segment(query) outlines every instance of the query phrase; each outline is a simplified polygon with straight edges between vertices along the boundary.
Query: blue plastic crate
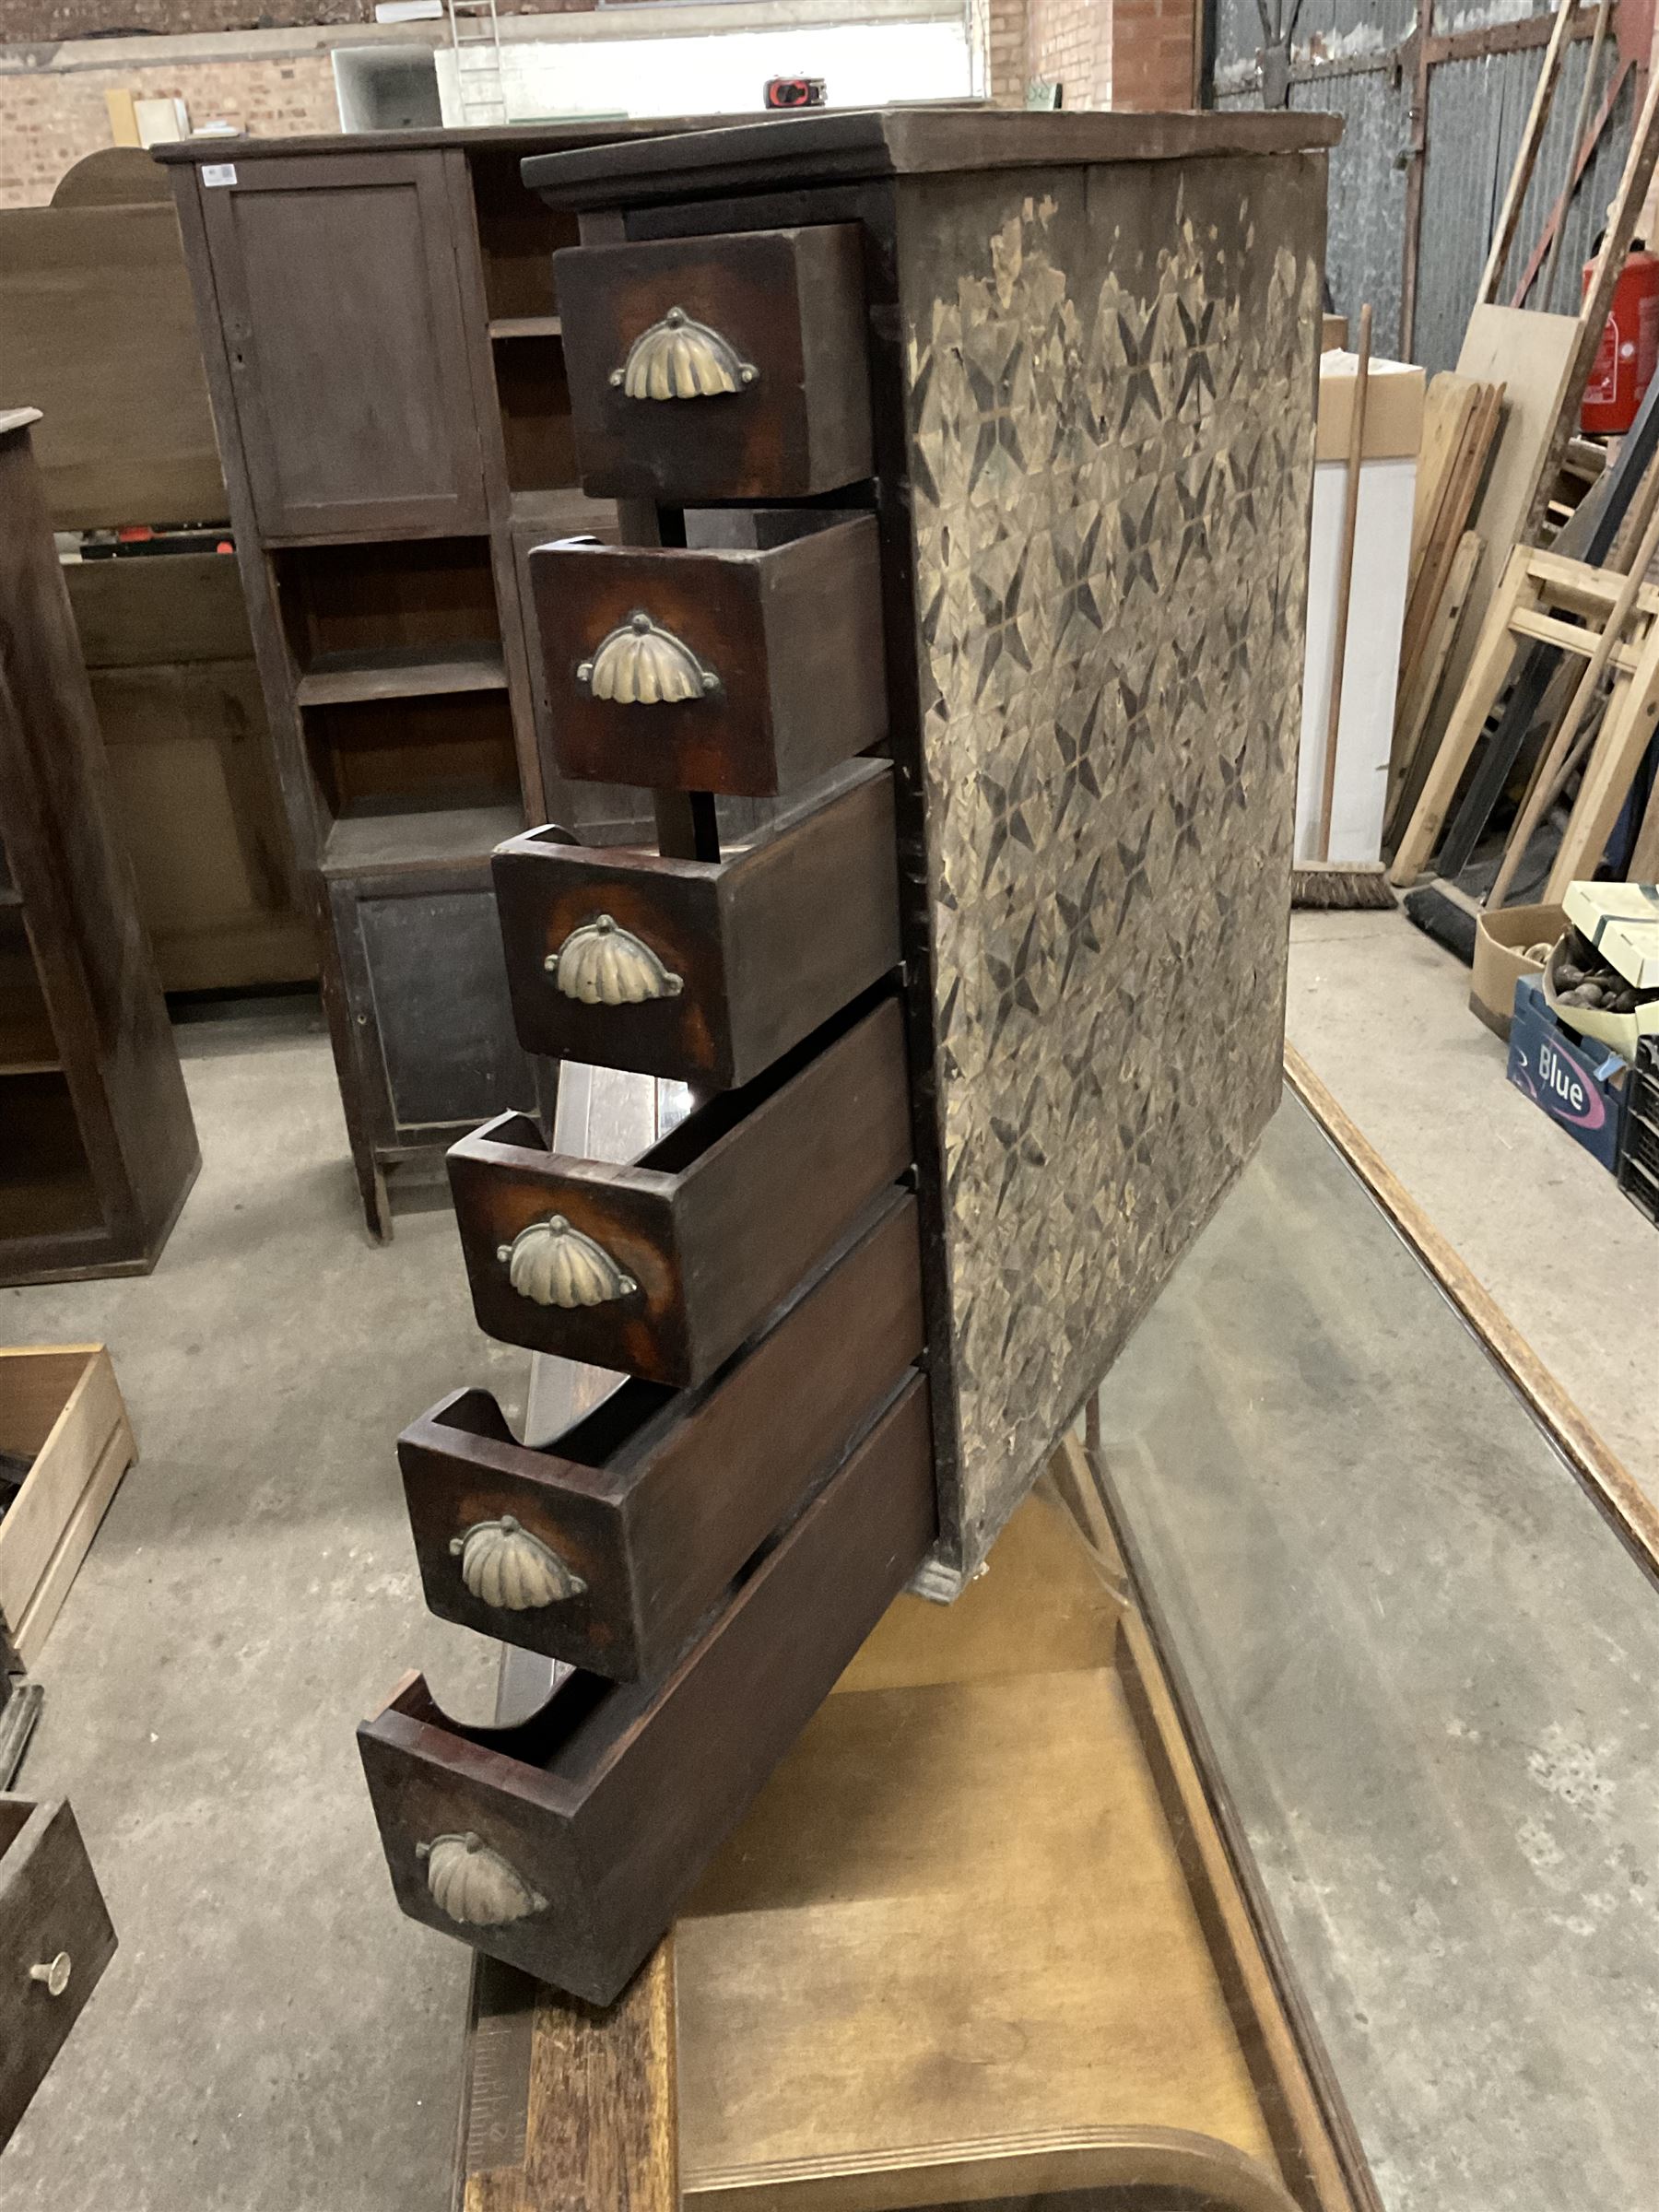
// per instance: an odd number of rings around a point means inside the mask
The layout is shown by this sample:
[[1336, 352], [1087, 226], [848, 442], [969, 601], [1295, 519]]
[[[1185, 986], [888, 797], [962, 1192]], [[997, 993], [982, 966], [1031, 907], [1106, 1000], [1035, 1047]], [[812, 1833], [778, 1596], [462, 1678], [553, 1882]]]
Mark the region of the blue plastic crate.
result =
[[1610, 1171], [1617, 1171], [1628, 1065], [1621, 1056], [1598, 1042], [1572, 1036], [1547, 1006], [1540, 982], [1525, 975], [1516, 982], [1507, 1071], [1508, 1078]]

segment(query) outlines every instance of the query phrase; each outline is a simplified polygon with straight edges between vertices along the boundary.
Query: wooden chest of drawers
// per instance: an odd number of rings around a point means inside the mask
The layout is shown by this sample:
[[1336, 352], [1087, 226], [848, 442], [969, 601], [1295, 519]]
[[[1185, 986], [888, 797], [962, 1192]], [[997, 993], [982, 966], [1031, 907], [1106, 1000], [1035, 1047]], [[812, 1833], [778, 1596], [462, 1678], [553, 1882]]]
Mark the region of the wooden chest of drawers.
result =
[[527, 181], [582, 217], [582, 242], [556, 256], [583, 488], [622, 500], [620, 546], [560, 542], [529, 549], [559, 773], [654, 791], [659, 853], [592, 851], [548, 829], [502, 846], [494, 863], [516, 1024], [524, 1046], [691, 1083], [696, 1111], [641, 1158], [618, 1166], [553, 1151], [535, 1122], [508, 1116], [454, 1147], [452, 1177], [477, 1316], [489, 1334], [633, 1378], [552, 1444], [525, 1449], [481, 1393], [449, 1399], [404, 1438], [404, 1470], [428, 1600], [438, 1612], [581, 1666], [541, 1716], [505, 1735], [449, 1724], [418, 1683], [363, 1730], [363, 1754], [405, 1909], [591, 1999], [613, 1997], [707, 1854], [897, 1587], [959, 1591], [1253, 1147], [1277, 1099], [1328, 118], [1047, 116], [942, 111], [813, 117], [528, 161]]

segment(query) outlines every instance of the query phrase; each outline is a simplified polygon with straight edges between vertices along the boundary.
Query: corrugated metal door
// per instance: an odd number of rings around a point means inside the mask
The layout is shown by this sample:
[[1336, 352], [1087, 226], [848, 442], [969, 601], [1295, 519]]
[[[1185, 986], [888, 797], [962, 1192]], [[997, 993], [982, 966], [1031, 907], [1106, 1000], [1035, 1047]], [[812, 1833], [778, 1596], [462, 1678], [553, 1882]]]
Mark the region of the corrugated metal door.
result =
[[[1387, 355], [1400, 351], [1413, 135], [1412, 111], [1421, 73], [1428, 86], [1411, 356], [1433, 371], [1454, 363], [1542, 62], [1554, 0], [1435, 0], [1428, 19], [1427, 67], [1419, 74], [1419, 0], [1214, 0], [1213, 100], [1218, 107], [1260, 106], [1264, 9], [1270, 25], [1294, 16], [1288, 105], [1341, 113], [1347, 128], [1332, 157], [1328, 278], [1336, 309], [1352, 315], [1368, 297], [1374, 306], [1376, 347]], [[1616, 13], [1622, 37], [1608, 39], [1598, 65], [1590, 116], [1594, 123], [1616, 82], [1619, 90], [1570, 217], [1554, 305], [1568, 312], [1577, 303], [1579, 269], [1602, 225], [1627, 150], [1634, 108], [1634, 77], [1621, 52], [1646, 53], [1652, 8], [1625, 0]], [[1523, 218], [1499, 297], [1507, 301], [1526, 271], [1562, 182], [1591, 43], [1581, 36], [1570, 47]], [[1535, 286], [1527, 304], [1544, 304]]]

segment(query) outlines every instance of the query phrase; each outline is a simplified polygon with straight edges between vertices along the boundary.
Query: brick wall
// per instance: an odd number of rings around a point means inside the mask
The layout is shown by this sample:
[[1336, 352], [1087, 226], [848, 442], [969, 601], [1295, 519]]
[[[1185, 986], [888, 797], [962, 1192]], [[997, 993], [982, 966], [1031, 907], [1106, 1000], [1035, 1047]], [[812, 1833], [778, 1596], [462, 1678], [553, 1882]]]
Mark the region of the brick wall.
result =
[[112, 141], [104, 98], [105, 89], [127, 89], [141, 97], [183, 97], [194, 126], [218, 119], [264, 136], [336, 131], [338, 116], [330, 57], [323, 53], [283, 59], [253, 57], [161, 67], [13, 71], [0, 74], [0, 206], [44, 206], [65, 171], [86, 154]]
[[988, 94], [997, 104], [1023, 107], [1028, 75], [1028, 0], [988, 0]]
[[1188, 109], [1195, 104], [1196, 53], [1199, 27], [1195, 0], [1112, 0], [1111, 101], [1114, 107], [1141, 111]]
[[[1026, 76], [1063, 86], [1063, 105], [1068, 109], [1185, 109], [1194, 104], [1197, 43], [1200, 33], [1199, 0], [1026, 0]], [[993, 53], [994, 62], [997, 0], [993, 0]]]

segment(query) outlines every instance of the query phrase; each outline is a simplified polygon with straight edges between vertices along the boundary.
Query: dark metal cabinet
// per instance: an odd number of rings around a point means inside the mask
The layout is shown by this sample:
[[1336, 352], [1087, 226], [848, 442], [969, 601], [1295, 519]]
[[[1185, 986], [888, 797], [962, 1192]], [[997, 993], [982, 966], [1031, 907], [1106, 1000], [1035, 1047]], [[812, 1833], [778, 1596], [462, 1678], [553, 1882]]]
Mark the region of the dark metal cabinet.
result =
[[260, 531], [266, 540], [398, 533], [471, 534], [487, 528], [484, 475], [444, 167], [429, 156], [371, 153], [325, 160], [303, 157], [224, 163], [229, 179], [217, 185], [207, 170], [202, 197], [235, 406]]

